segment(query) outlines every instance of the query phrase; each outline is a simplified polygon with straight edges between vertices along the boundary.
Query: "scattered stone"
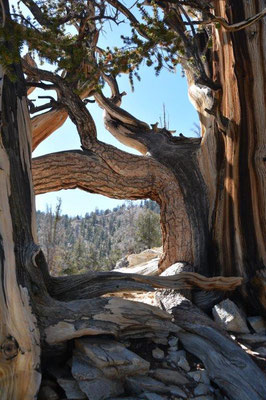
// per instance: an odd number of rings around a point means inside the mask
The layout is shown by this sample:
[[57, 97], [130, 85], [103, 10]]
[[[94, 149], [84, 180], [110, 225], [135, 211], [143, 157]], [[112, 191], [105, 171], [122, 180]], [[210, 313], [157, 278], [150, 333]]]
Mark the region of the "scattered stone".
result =
[[158, 359], [156, 360], [161, 360], [163, 359], [165, 355], [164, 356], [164, 351], [157, 347], [156, 348], [152, 350], [152, 354], [153, 358]]
[[62, 387], [65, 392], [68, 399], [75, 400], [87, 399], [87, 397], [79, 387], [78, 383], [73, 379], [69, 378], [70, 379], [64, 378], [58, 378], [57, 380], [59, 385]]
[[168, 339], [165, 337], [155, 337], [151, 339], [153, 343], [163, 345], [168, 345]]
[[187, 360], [184, 356], [181, 356], [177, 363], [178, 366], [184, 370], [188, 372], [189, 370], [190, 372], [190, 366]]
[[221, 326], [228, 331], [243, 333], [249, 333], [249, 330], [247, 326], [246, 322], [241, 313], [238, 307], [231, 300], [227, 299], [214, 306], [212, 310], [213, 316], [215, 321]]
[[187, 395], [183, 390], [176, 386], [171, 385], [170, 387], [169, 385], [169, 390], [172, 395], [178, 396], [182, 398], [187, 399]]
[[135, 394], [139, 394], [143, 392], [167, 393], [169, 390], [167, 386], [165, 384], [150, 377], [142, 376], [136, 376], [132, 377], [127, 377], [126, 379], [127, 387], [130, 392]]
[[208, 385], [210, 384], [210, 380], [206, 370], [198, 370], [196, 371], [188, 372], [188, 375], [192, 377], [196, 382], [200, 382], [205, 384]]
[[174, 336], [171, 336], [169, 340], [168, 341], [169, 346], [172, 348], [177, 348], [178, 346], [178, 337]]
[[139, 374], [145, 374], [149, 372], [150, 363], [143, 359], [136, 354], [129, 350], [122, 344], [115, 341], [108, 341], [101, 339], [83, 338], [75, 340], [75, 346], [78, 352], [86, 356], [87, 363], [94, 367], [99, 368], [107, 378], [114, 379], [124, 378], [125, 376]]
[[157, 379], [167, 384], [177, 384], [184, 385], [190, 382], [189, 381], [189, 380], [179, 372], [167, 369], [163, 369], [159, 368], [152, 372], [152, 376], [156, 379]]
[[266, 322], [264, 318], [260, 316], [251, 316], [253, 317], [248, 317], [248, 320], [250, 324], [256, 333], [261, 334], [265, 334], [266, 332]]
[[197, 396], [208, 394], [210, 391], [209, 387], [206, 385], [202, 383], [199, 383], [197, 387], [194, 390], [194, 395]]
[[88, 399], [99, 400], [103, 400], [108, 399], [112, 396], [118, 396], [124, 393], [124, 388], [122, 383], [117, 381], [104, 378], [100, 378], [102, 379], [97, 379], [90, 381], [89, 380], [79, 381], [78, 384], [81, 390], [86, 394]]
[[59, 396], [54, 389], [49, 386], [45, 385], [46, 386], [41, 386], [38, 396], [38, 400], [58, 400], [59, 398]]
[[168, 356], [167, 358], [168, 360], [173, 362], [177, 364], [180, 358], [182, 357], [186, 357], [186, 354], [184, 350], [174, 351], [176, 350], [171, 350], [171, 347], [168, 352]]
[[140, 395], [140, 399], [141, 398], [149, 400], [163, 400], [166, 398], [164, 397], [163, 397], [155, 393], [148, 392], [144, 392], [144, 393]]
[[265, 357], [266, 357], [266, 347], [260, 347], [256, 349], [255, 352], [259, 353], [260, 356]]
[[211, 395], [207, 395], [205, 396], [206, 395], [202, 396], [196, 397], [192, 400], [214, 400], [214, 397]]
[[127, 397], [122, 396], [124, 397], [118, 396], [120, 397], [112, 397], [107, 399], [110, 400], [139, 400], [139, 397], [131, 397], [125, 396]]

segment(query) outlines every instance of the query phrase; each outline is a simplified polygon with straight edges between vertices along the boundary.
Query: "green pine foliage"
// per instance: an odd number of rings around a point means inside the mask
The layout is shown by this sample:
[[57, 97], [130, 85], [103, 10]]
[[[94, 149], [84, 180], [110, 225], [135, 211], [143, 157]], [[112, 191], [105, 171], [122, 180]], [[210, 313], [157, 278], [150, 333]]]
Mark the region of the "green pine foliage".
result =
[[61, 201], [59, 200], [55, 212], [48, 208], [45, 213], [37, 211], [37, 225], [39, 242], [46, 256], [53, 275], [60, 275], [84, 273], [90, 271], [103, 271], [110, 270], [114, 268], [118, 260], [126, 255], [140, 252], [150, 247], [161, 246], [161, 235], [159, 219], [159, 207], [156, 203], [146, 199], [136, 206], [131, 202], [127, 202], [121, 206], [113, 209], [112, 211], [108, 209], [104, 211], [96, 209], [94, 212], [88, 213], [83, 217], [70, 217], [66, 215], [61, 215]]

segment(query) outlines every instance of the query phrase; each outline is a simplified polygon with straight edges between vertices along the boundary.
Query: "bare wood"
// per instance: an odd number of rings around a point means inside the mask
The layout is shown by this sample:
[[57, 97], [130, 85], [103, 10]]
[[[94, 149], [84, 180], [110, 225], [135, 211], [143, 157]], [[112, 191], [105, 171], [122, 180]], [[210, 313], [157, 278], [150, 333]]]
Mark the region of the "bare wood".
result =
[[68, 117], [68, 113], [64, 109], [55, 109], [47, 112], [36, 116], [31, 119], [32, 129], [32, 150], [35, 150], [37, 146], [54, 132], [62, 126]]
[[[14, 222], [14, 210], [11, 206], [15, 204], [13, 189], [15, 180], [14, 175], [18, 173], [17, 164], [21, 169], [18, 180], [23, 173], [26, 177], [30, 175], [30, 123], [27, 112], [26, 98], [21, 96], [21, 92], [17, 95], [11, 83], [1, 68], [1, 83], [3, 87], [1, 91], [1, 102], [3, 106], [1, 112], [2, 121], [1, 128], [0, 157], [0, 270], [1, 277], [0, 294], [0, 373], [1, 379], [0, 384], [1, 400], [32, 400], [39, 387], [41, 376], [38, 370], [40, 359], [40, 341], [36, 318], [33, 314], [29, 290], [23, 283], [17, 280], [17, 272], [20, 266], [20, 276], [24, 276], [21, 269], [25, 268], [24, 258], [19, 251], [14, 249], [18, 244], [14, 230], [16, 226]], [[17, 155], [16, 160], [10, 160], [9, 148], [4, 147], [11, 136], [21, 150]], [[32, 193], [29, 186], [29, 192], [28, 202], [33, 201]], [[24, 199], [23, 194], [19, 201]], [[31, 224], [35, 223], [32, 218]], [[22, 179], [19, 184], [23, 183]]]
[[177, 290], [186, 289], [191, 289], [194, 287], [210, 291], [215, 290], [232, 291], [242, 284], [242, 278], [234, 277], [219, 277], [209, 278], [193, 272], [183, 272], [176, 275], [168, 276], [150, 276], [131, 273], [121, 273], [113, 271], [114, 272], [94, 272], [85, 274], [60, 277], [51, 277], [47, 285], [51, 296], [63, 301], [67, 301], [77, 299], [85, 299], [92, 298], [109, 293], [113, 293], [123, 291], [134, 291], [138, 290], [145, 291], [151, 291], [155, 288], [165, 288]]
[[159, 335], [168, 336], [169, 331], [176, 332], [180, 329], [177, 326], [171, 323], [171, 316], [170, 314], [155, 307], [145, 304], [130, 301], [114, 297], [112, 298], [97, 298], [89, 300], [79, 300], [66, 303], [60, 302], [55, 303], [48, 308], [41, 306], [39, 308], [39, 312], [42, 329], [42, 337], [43, 341], [50, 345], [58, 344], [71, 339], [87, 335], [91, 335], [110, 334], [116, 337], [134, 337], [139, 336], [144, 337], [148, 335], [154, 336]]

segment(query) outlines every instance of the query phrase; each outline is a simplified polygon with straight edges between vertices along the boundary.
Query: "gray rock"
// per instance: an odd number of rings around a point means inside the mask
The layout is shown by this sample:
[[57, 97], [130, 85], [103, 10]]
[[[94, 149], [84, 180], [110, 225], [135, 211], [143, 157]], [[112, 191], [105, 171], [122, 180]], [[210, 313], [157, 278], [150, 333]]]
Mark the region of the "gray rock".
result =
[[178, 396], [182, 398], [187, 399], [187, 395], [183, 390], [176, 386], [170, 385], [172, 386], [169, 386], [170, 393], [173, 395]]
[[266, 331], [266, 322], [264, 318], [260, 316], [251, 316], [253, 317], [248, 317], [248, 320], [250, 324], [256, 333], [260, 334], [264, 334]]
[[263, 357], [266, 357], [266, 347], [259, 347], [254, 351], [258, 353]]
[[215, 321], [221, 326], [228, 331], [243, 333], [249, 333], [249, 330], [247, 326], [246, 322], [241, 313], [238, 307], [231, 300], [227, 299], [214, 306], [212, 310], [213, 316]]
[[165, 337], [155, 337], [151, 339], [153, 343], [158, 344], [164, 345], [168, 345], [168, 339]]
[[[86, 357], [87, 362], [91, 367], [95, 367], [101, 370], [104, 375], [108, 378], [115, 379], [119, 379], [129, 375], [142, 374], [147, 374], [150, 366], [149, 362], [148, 362], [129, 350], [123, 344], [113, 341], [99, 339], [84, 338], [75, 340], [76, 351]], [[96, 373], [96, 371], [92, 372], [93, 371], [87, 373]], [[83, 370], [85, 368], [83, 364]]]
[[143, 392], [168, 393], [169, 389], [168, 388], [165, 384], [150, 377], [142, 376], [135, 376], [133, 377], [127, 377], [126, 379], [126, 383], [127, 387], [130, 392], [135, 394], [139, 394]]
[[188, 372], [188, 375], [192, 377], [196, 382], [200, 382], [205, 384], [208, 385], [210, 384], [210, 380], [206, 370], [198, 370], [196, 371]]
[[179, 372], [175, 370], [163, 369], [159, 368], [153, 371], [152, 370], [152, 375], [154, 378], [159, 380], [167, 384], [177, 384], [184, 385], [190, 382], [189, 381], [189, 380]]
[[208, 386], [202, 383], [199, 383], [197, 387], [194, 390], [194, 395], [196, 396], [205, 395], [211, 392], [210, 391], [210, 390]]
[[182, 357], [186, 357], [186, 354], [184, 350], [178, 350], [180, 351], [173, 350], [170, 348], [168, 352], [167, 360], [171, 361], [177, 364], [180, 358]]
[[[185, 289], [176, 290], [166, 289], [161, 290], [157, 290], [155, 294], [155, 298], [157, 302], [159, 307], [160, 307], [162, 303], [166, 311], [169, 311], [178, 304], [179, 294], [183, 295], [190, 300], [192, 299], [191, 290]], [[176, 275], [181, 272], [193, 272], [194, 268], [189, 264], [180, 262], [172, 265], [163, 272], [160, 276], [167, 276]]]
[[168, 343], [170, 347], [174, 347], [178, 346], [178, 337], [174, 336], [171, 336], [168, 341]]
[[78, 381], [88, 380], [92, 380], [97, 379], [103, 377], [103, 372], [97, 368], [93, 366], [90, 365], [86, 356], [82, 356], [78, 354], [74, 354], [72, 360], [72, 374], [74, 378]]
[[114, 380], [110, 380], [105, 378], [97, 379], [91, 381], [86, 380], [82, 381], [79, 381], [78, 384], [81, 390], [86, 394], [88, 399], [99, 400], [103, 400], [108, 399], [113, 396], [118, 396], [124, 393], [124, 388], [122, 383]]
[[145, 392], [139, 397], [141, 398], [149, 400], [163, 400], [166, 398], [164, 397], [163, 397], [155, 393], [149, 392]]
[[214, 400], [214, 396], [210, 395], [204, 395], [202, 396], [196, 397], [192, 400]]
[[59, 398], [59, 396], [53, 388], [49, 386], [45, 385], [43, 386], [41, 386], [41, 387], [38, 394], [38, 400], [58, 400]]
[[120, 397], [111, 397], [107, 399], [110, 400], [138, 400], [141, 398], [139, 397], [135, 397], [135, 396], [133, 397], [129, 396], [131, 397], [127, 396], [126, 397], [122, 396], [124, 397], [118, 396]]
[[124, 268], [128, 267], [129, 263], [128, 258], [127, 260], [127, 256], [124, 257], [117, 261], [114, 269]]
[[62, 387], [65, 392], [68, 399], [75, 400], [87, 399], [87, 397], [79, 387], [78, 383], [73, 379], [69, 378], [70, 379], [64, 378], [58, 378], [57, 380], [59, 385]]
[[156, 358], [154, 359], [160, 360], [164, 359], [165, 356], [164, 351], [157, 347], [156, 348], [152, 350], [152, 354], [153, 358]]
[[186, 358], [187, 357], [181, 356], [177, 363], [178, 366], [184, 370], [188, 372], [189, 370], [190, 372], [190, 366]]

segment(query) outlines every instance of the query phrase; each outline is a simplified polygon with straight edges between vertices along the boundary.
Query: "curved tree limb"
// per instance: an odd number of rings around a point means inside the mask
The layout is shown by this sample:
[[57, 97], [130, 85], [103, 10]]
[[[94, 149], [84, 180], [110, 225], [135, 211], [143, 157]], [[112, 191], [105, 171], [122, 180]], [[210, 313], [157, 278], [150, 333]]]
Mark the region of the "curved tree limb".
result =
[[78, 95], [74, 93], [65, 80], [58, 75], [46, 70], [41, 69], [32, 67], [26, 60], [22, 60], [22, 63], [24, 71], [29, 74], [37, 80], [41, 81], [42, 80], [46, 81], [51, 82], [55, 85], [59, 94], [59, 101], [67, 110], [70, 117], [75, 124], [79, 133], [82, 145], [89, 146], [95, 141], [97, 134], [96, 126], [92, 117], [84, 104]]
[[221, 24], [224, 29], [230, 32], [235, 32], [244, 29], [258, 21], [263, 18], [266, 14], [266, 8], [264, 8], [264, 9], [255, 15], [243, 21], [233, 24], [229, 24], [224, 17], [214, 16], [212, 14], [208, 14], [210, 18], [210, 20], [206, 21], [199, 21], [198, 23], [202, 25], [206, 25], [210, 24], [217, 23]]
[[[125, 153], [109, 146], [113, 153], [105, 154], [107, 147], [98, 145], [99, 154], [88, 151], [69, 151], [50, 154], [33, 159], [33, 178], [36, 195], [38, 194], [70, 188], [79, 188], [92, 193], [96, 193], [115, 198], [122, 199], [126, 197], [130, 199], [146, 198], [151, 196], [154, 189], [155, 174], [159, 171], [159, 162], [156, 169], [156, 162], [152, 162], [152, 168], [150, 159]], [[104, 158], [100, 155], [100, 148]], [[137, 168], [137, 173], [133, 170]], [[154, 174], [150, 173], [153, 169]]]
[[153, 288], [160, 288], [177, 290], [186, 289], [199, 288], [203, 290], [211, 291], [215, 290], [232, 291], [242, 284], [243, 279], [238, 277], [222, 277], [220, 276], [209, 278], [193, 272], [184, 272], [171, 276], [150, 276], [128, 273], [121, 273], [113, 271], [114, 272], [92, 272], [85, 274], [60, 277], [51, 277], [48, 287], [49, 292], [51, 296], [61, 301], [69, 301], [73, 300], [94, 298], [105, 294], [126, 291], [130, 292], [135, 291], [153, 291]]
[[101, 108], [102, 108], [108, 113], [109, 113], [112, 118], [116, 119], [121, 122], [127, 124], [132, 125], [135, 127], [141, 128], [143, 130], [148, 130], [150, 129], [148, 124], [142, 121], [141, 121], [134, 117], [129, 113], [121, 108], [117, 106], [110, 100], [106, 98], [103, 94], [104, 93], [95, 93], [94, 97]]

